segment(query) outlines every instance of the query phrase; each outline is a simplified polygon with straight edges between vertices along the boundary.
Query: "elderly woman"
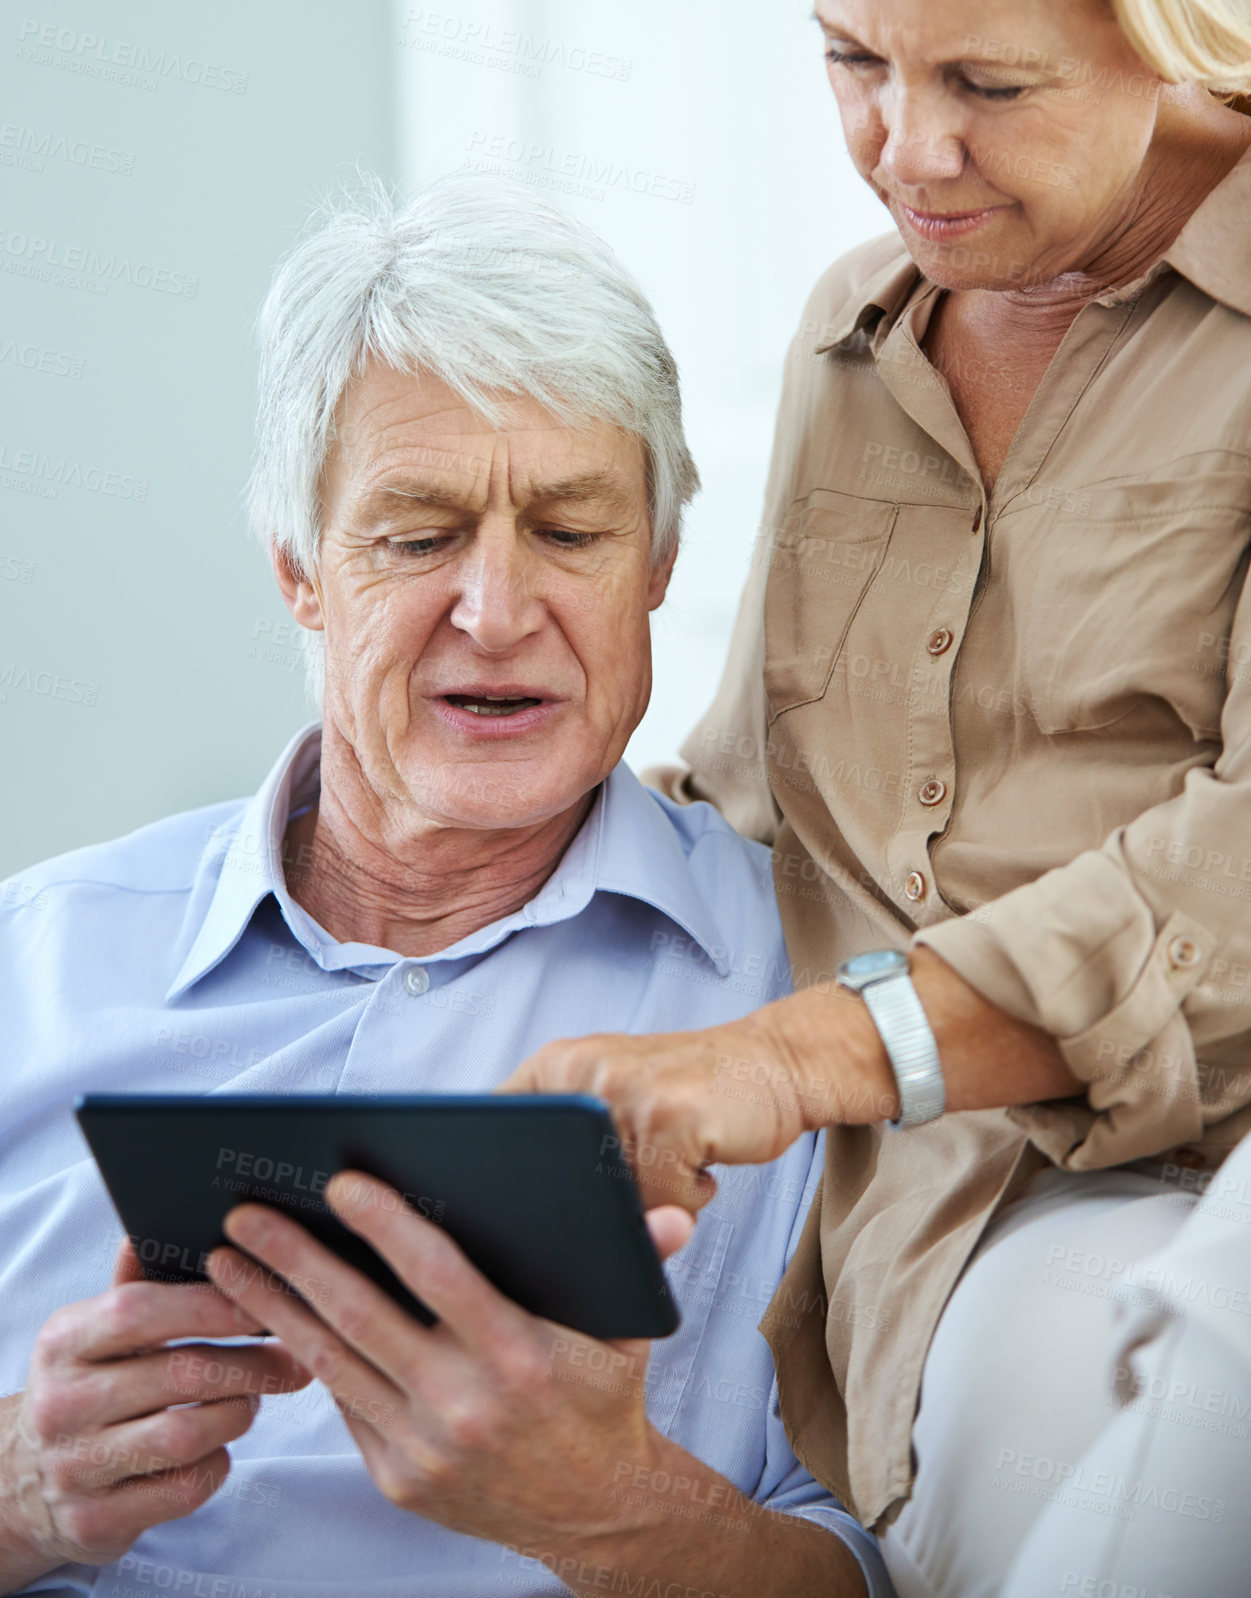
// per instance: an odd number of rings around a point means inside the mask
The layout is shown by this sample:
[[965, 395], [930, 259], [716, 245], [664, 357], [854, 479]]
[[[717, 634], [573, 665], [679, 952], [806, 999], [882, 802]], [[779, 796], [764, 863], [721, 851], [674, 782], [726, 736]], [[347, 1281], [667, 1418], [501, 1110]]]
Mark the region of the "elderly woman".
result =
[[829, 1127], [824, 1187], [799, 1255], [766, 1320], [796, 1453], [879, 1531], [900, 1593], [961, 1598], [999, 1591], [1015, 1561], [1014, 1593], [1245, 1593], [1248, 1531], [1236, 1419], [1251, 1410], [1251, 1189], [1242, 1180], [1251, 1116], [1251, 611], [1243, 597], [1251, 500], [1251, 116], [1251, 14], [1238, 0], [817, 0], [830, 78], [854, 161], [898, 229], [837, 263], [817, 285], [787, 367], [763, 532], [718, 698], [668, 781], [685, 798], [713, 798], [741, 829], [769, 841], [798, 994], [713, 1032], [583, 1040], [545, 1050], [519, 1081], [602, 1092], [670, 1185], [694, 1209], [712, 1189], [707, 1163], [767, 1160], [804, 1128]]

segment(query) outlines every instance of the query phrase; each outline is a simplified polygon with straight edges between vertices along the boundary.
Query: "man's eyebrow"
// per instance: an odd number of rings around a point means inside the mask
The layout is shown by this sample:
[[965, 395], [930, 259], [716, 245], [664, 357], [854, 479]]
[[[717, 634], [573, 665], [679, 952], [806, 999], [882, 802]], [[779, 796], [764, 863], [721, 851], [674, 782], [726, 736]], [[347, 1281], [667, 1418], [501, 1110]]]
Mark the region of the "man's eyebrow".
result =
[[547, 504], [595, 499], [614, 505], [628, 506], [634, 504], [633, 497], [617, 473], [609, 470], [597, 470], [570, 476], [547, 483], [535, 483], [530, 496], [531, 502]]
[[[432, 475], [389, 479], [373, 485], [353, 508], [355, 515], [386, 517], [388, 513], [401, 514], [404, 506], [413, 503], [444, 509], [461, 510], [465, 508], [464, 487]], [[617, 473], [610, 470], [595, 470], [535, 484], [528, 496], [528, 503], [546, 505], [595, 500], [613, 509], [633, 507], [634, 498]]]
[[463, 489], [459, 490], [452, 484], [429, 476], [418, 479], [399, 478], [379, 483], [370, 488], [355, 507], [358, 513], [386, 512], [391, 509], [397, 513], [402, 509], [400, 501], [413, 502], [443, 508], [464, 508]]

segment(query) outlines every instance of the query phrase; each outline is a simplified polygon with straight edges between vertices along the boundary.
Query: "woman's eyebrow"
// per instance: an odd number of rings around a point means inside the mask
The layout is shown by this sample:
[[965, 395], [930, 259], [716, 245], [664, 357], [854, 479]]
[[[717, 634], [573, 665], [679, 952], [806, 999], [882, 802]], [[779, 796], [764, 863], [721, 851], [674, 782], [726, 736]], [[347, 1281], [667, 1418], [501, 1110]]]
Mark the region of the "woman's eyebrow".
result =
[[828, 37], [835, 37], [846, 42], [858, 44], [858, 40], [844, 28], [837, 24], [825, 21], [815, 9], [810, 14], [810, 20], [817, 24]]

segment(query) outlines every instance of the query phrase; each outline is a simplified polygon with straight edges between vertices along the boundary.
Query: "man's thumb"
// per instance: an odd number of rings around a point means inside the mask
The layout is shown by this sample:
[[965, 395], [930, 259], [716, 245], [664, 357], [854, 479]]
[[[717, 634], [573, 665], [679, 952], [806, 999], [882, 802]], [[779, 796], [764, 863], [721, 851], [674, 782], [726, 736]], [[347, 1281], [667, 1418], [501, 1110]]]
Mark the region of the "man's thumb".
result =
[[646, 1211], [646, 1219], [653, 1242], [662, 1260], [667, 1259], [683, 1247], [689, 1241], [695, 1226], [695, 1219], [687, 1210], [675, 1205], [663, 1205]]
[[143, 1270], [137, 1254], [129, 1238], [125, 1238], [119, 1248], [115, 1263], [111, 1285], [115, 1287], [129, 1282], [143, 1280]]

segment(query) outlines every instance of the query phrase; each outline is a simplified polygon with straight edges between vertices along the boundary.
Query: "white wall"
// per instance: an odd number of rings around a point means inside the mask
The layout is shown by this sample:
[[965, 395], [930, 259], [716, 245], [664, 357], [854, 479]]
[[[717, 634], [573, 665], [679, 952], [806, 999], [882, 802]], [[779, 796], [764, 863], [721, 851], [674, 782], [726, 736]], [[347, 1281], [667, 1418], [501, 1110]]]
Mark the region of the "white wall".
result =
[[484, 165], [529, 182], [604, 235], [643, 284], [680, 363], [690, 442], [705, 485], [689, 514], [687, 540], [668, 599], [654, 622], [656, 681], [652, 705], [628, 751], [636, 767], [671, 757], [715, 690], [760, 508], [784, 354], [808, 292], [823, 267], [855, 243], [886, 230], [890, 220], [850, 167], [825, 74], [820, 35], [806, 0], [550, 0], [397, 0], [399, 170], [414, 184], [468, 164]]
[[[656, 694], [630, 752], [637, 765], [670, 756], [714, 689], [759, 507], [783, 355], [808, 288], [824, 264], [887, 220], [848, 167], [806, 0], [446, 0], [438, 7], [393, 0], [227, 0], [193, 8], [140, 0], [24, 0], [0, 18], [0, 702], [0, 873], [175, 811], [253, 790], [289, 732], [305, 718], [299, 645], [241, 515], [253, 399], [252, 320], [274, 264], [329, 181], [356, 161], [416, 184], [472, 161], [493, 160], [584, 218], [611, 242], [651, 295], [681, 364], [691, 444], [704, 479], [670, 596], [656, 622]], [[57, 282], [55, 262], [69, 258], [77, 276]]]
[[[393, 153], [390, 0], [300, 0], [300, 4], [229, 0], [179, 7], [148, 0], [24, 0], [0, 15], [0, 645], [0, 877], [42, 857], [124, 832], [163, 814], [253, 790], [294, 727], [307, 718], [296, 650], [263, 651], [285, 613], [260, 549], [246, 537], [239, 501], [250, 463], [254, 368], [251, 325], [274, 264], [339, 166], [361, 160], [389, 171]], [[78, 268], [60, 283], [53, 261]]]

